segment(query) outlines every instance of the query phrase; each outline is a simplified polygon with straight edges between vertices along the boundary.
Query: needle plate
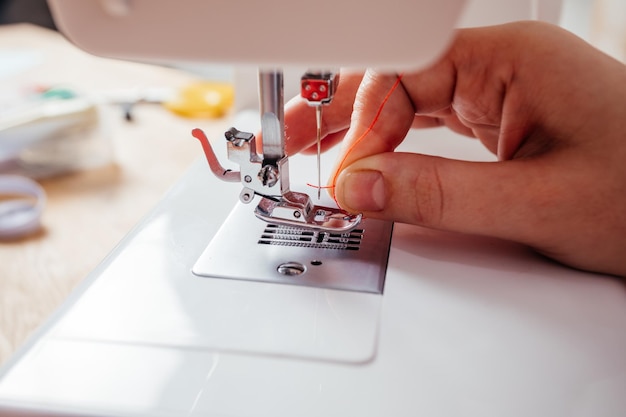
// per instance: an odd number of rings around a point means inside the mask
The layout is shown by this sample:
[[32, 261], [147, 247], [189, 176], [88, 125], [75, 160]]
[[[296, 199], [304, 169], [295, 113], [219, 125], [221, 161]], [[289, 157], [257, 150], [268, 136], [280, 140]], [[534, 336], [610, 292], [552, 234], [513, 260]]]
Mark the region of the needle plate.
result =
[[256, 218], [253, 213], [254, 206], [238, 203], [192, 269], [197, 276], [270, 282], [382, 294], [387, 264], [393, 223], [369, 219], [364, 219], [357, 228], [347, 233], [336, 233], [305, 228], [275, 225]]

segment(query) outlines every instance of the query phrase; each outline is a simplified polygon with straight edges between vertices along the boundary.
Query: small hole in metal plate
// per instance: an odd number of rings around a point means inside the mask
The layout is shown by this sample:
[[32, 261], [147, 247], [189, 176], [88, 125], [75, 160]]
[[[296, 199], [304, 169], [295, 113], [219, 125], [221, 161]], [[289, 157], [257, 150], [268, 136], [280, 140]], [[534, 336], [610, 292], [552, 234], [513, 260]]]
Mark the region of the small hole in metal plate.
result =
[[290, 276], [295, 276], [300, 275], [306, 272], [306, 267], [302, 264], [298, 262], [287, 262], [280, 264], [277, 268], [277, 270], [280, 274]]
[[322, 261], [320, 260], [312, 260], [311, 263], [311, 265], [317, 266], [322, 265]]

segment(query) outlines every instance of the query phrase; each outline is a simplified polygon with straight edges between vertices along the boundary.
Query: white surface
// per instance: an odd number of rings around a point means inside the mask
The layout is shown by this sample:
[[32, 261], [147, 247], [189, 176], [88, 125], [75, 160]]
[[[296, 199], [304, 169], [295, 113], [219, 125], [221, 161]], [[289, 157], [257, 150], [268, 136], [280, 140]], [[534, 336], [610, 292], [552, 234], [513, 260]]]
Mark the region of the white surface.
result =
[[[117, 1], [49, 0], [56, 23], [62, 31], [80, 47], [95, 54], [134, 60], [181, 61], [236, 63], [264, 66], [306, 65], [319, 68], [381, 66], [394, 69], [420, 67], [431, 61], [448, 43], [462, 10], [464, 0], [417, 1], [393, 0], [378, 3], [372, 2], [365, 7], [358, 7], [352, 1], [317, 0], [313, 3], [305, 0], [266, 0], [262, 1], [236, 0], [222, 1], [186, 0], [183, 8], [178, 1], [147, 0]], [[412, 54], [397, 53], [405, 48], [404, 40], [420, 43]], [[106, 4], [125, 3], [122, 12], [114, 12]], [[343, 30], [349, 21], [351, 30]], [[381, 27], [385, 30], [372, 30]]]
[[[198, 277], [190, 274], [190, 264], [176, 272], [159, 262], [143, 263], [136, 260], [153, 258], [157, 254], [151, 246], [139, 244], [126, 249], [72, 309], [67, 319], [53, 331], [54, 338], [110, 341], [164, 347], [221, 351], [239, 353], [351, 362], [366, 362], [374, 356], [381, 299], [380, 295], [292, 286]], [[239, 262], [247, 262], [243, 253]], [[112, 299], [115, 307], [111, 308]]]
[[486, 0], [467, 0], [465, 8], [459, 23], [459, 27], [470, 27], [485, 26], [521, 20], [540, 20], [554, 23], [558, 23], [562, 0], [506, 0], [502, 1]]
[[[376, 341], [369, 361], [355, 363], [243, 351], [196, 342], [210, 337], [218, 320], [222, 331], [250, 331], [258, 340], [300, 339], [301, 330], [287, 325], [298, 309], [297, 287], [193, 277], [189, 270], [238, 198], [239, 186], [214, 179], [201, 160], [168, 196], [93, 274], [85, 286], [18, 356], [13, 358], [0, 377], [0, 415], [13, 415], [8, 407], [55, 410], [64, 416], [72, 412], [84, 415], [131, 416], [344, 416], [413, 416], [526, 417], [530, 415], [558, 417], [622, 417], [626, 411], [626, 292], [623, 283], [611, 278], [574, 271], [551, 262], [518, 245], [496, 240], [438, 232], [405, 225], [395, 226], [385, 291], [380, 300]], [[491, 160], [476, 141], [459, 139], [438, 129], [412, 135], [402, 147], [468, 159]], [[276, 306], [276, 327], [250, 329], [238, 318], [247, 317], [244, 307], [272, 303]], [[352, 297], [335, 299], [338, 313], [352, 311]]]
[[[0, 49], [0, 61], [2, 64], [0, 67], [0, 78], [8, 78], [20, 72], [31, 68], [41, 63], [43, 59], [42, 54], [36, 51], [21, 49]], [[3, 108], [7, 104], [9, 99], [13, 100], [15, 97], [5, 98], [5, 91], [0, 96], [0, 104]]]

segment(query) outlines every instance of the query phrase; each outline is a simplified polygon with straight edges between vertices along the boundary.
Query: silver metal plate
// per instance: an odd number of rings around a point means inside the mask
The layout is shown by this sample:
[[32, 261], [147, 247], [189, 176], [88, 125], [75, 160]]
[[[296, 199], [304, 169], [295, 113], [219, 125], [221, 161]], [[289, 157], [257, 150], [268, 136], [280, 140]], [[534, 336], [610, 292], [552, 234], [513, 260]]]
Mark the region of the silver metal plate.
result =
[[253, 204], [249, 205], [238, 203], [213, 239], [193, 267], [193, 273], [199, 276], [298, 285], [381, 294], [383, 290], [393, 223], [370, 219], [364, 219], [357, 228], [347, 233], [334, 233], [267, 223], [255, 217]]

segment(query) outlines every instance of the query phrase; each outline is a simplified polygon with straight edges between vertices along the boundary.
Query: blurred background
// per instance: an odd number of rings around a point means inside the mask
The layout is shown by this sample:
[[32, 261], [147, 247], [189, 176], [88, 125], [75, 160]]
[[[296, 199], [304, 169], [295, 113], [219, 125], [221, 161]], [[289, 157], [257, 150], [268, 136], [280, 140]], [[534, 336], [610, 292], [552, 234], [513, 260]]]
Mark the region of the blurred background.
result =
[[56, 29], [55, 25], [51, 16], [46, 0], [0, 0], [0, 24], [23, 23], [30, 23], [51, 29]]

